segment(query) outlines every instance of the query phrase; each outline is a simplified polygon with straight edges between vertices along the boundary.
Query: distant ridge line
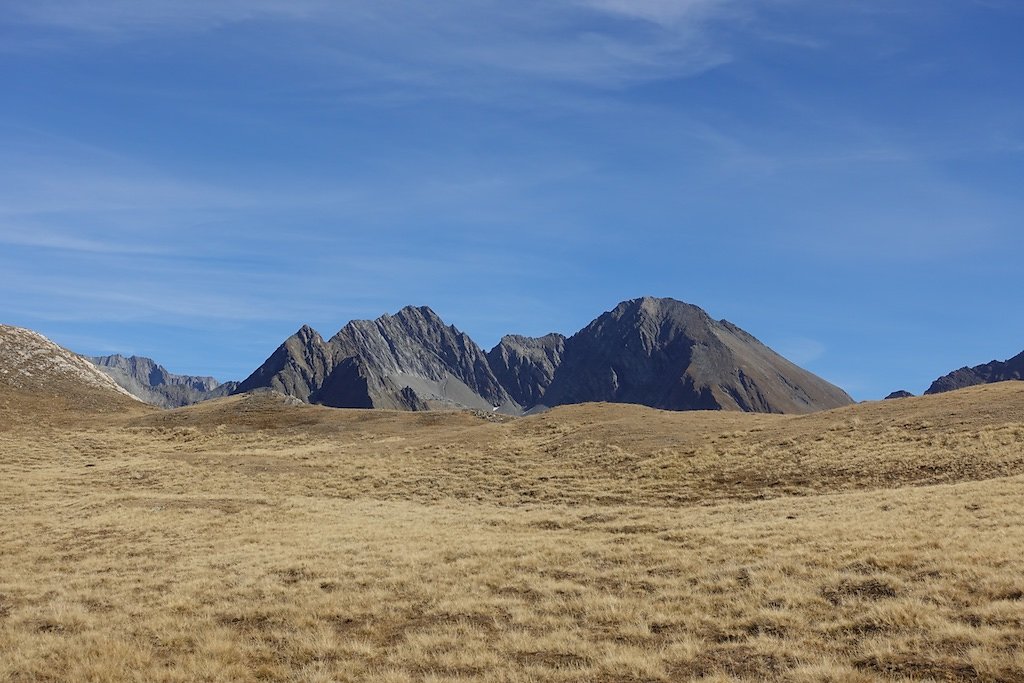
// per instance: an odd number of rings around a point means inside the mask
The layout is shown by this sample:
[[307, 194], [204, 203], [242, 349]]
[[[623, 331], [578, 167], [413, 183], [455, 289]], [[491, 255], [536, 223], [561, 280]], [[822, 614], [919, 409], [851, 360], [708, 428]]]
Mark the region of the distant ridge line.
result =
[[352, 320], [328, 341], [306, 324], [284, 342], [270, 357], [235, 389], [235, 394], [268, 387], [304, 401], [328, 406], [412, 410], [464, 408], [519, 414], [560, 405], [597, 401], [637, 404], [671, 410], [731, 410], [798, 414], [839, 407], [853, 402], [846, 392], [790, 362], [729, 321], [717, 321], [697, 306], [668, 298], [643, 297], [622, 302], [570, 337], [554, 333], [537, 338], [508, 334], [486, 354], [468, 335], [447, 324], [428, 306], [408, 306], [373, 320]]

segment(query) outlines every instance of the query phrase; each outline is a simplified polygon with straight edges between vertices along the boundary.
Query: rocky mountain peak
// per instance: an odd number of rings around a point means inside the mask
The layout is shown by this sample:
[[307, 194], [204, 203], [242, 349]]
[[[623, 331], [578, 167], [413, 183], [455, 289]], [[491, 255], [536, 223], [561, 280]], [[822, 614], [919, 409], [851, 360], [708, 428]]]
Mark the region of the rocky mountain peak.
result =
[[333, 351], [318, 332], [308, 325], [304, 325], [281, 344], [263, 365], [238, 385], [234, 393], [242, 393], [260, 388], [268, 388], [309, 402], [312, 395], [322, 386], [334, 364]]
[[319, 340], [321, 344], [323, 339], [319, 332], [307, 324], [305, 324], [291, 336], [293, 338], [302, 343], [307, 343]]
[[592, 401], [629, 402], [670, 409], [728, 409], [773, 412], [804, 412], [851, 403], [846, 393], [785, 360], [733, 324], [714, 320], [699, 307], [669, 298], [644, 297], [622, 302], [570, 338], [554, 333], [536, 338], [508, 334], [486, 355], [468, 335], [443, 321], [429, 306], [409, 306], [373, 320], [349, 321], [327, 343], [306, 327], [287, 341], [239, 389], [267, 386], [306, 400], [341, 407], [375, 407], [410, 409], [461, 407], [517, 412], [533, 407]]
[[407, 306], [393, 314], [385, 314], [374, 320], [355, 320], [346, 324], [326, 343], [317, 335], [302, 331], [285, 342], [238, 390], [245, 391], [255, 386], [269, 386], [311, 402], [340, 407], [369, 407], [403, 409], [420, 409], [442, 407], [465, 407], [490, 410], [495, 404], [515, 412], [519, 408], [494, 376], [483, 352], [469, 337], [453, 326], [449, 326], [427, 306]]
[[417, 319], [427, 321], [433, 324], [439, 324], [445, 327], [445, 324], [438, 314], [428, 306], [424, 305], [419, 306], [409, 305], [400, 309], [394, 316], [395, 317], [406, 319]]
[[734, 409], [763, 412], [807, 412], [825, 407], [836, 407], [853, 402], [843, 391], [792, 364], [732, 324], [715, 320], [699, 307], [673, 299], [646, 297], [623, 302], [565, 341], [564, 359], [543, 399], [545, 406], [592, 401], [628, 402], [669, 409]]

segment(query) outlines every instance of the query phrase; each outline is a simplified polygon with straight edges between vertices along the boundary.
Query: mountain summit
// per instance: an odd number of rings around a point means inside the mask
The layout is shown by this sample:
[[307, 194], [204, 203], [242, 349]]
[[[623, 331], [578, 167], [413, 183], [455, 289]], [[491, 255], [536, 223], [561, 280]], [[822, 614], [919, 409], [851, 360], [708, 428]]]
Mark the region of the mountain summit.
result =
[[392, 315], [350, 322], [328, 341], [306, 325], [288, 339], [236, 390], [241, 393], [266, 386], [309, 402], [338, 407], [405, 409], [470, 408], [517, 414], [531, 409], [594, 401], [633, 403], [671, 410], [703, 409], [785, 413], [804, 413], [841, 406], [853, 402], [845, 392], [783, 358], [750, 335], [727, 321], [716, 321], [698, 307], [675, 300], [646, 297], [623, 302], [568, 339], [557, 333], [534, 339], [510, 334], [486, 354], [467, 334], [447, 324], [428, 307], [407, 307]]
[[622, 302], [565, 342], [564, 359], [541, 401], [547, 406], [598, 401], [635, 403], [668, 410], [737, 410], [749, 412], [802, 413], [849, 404], [853, 401], [845, 392], [793, 364], [738, 327], [726, 321], [715, 321], [701, 308], [672, 299], [648, 297]]
[[298, 398], [305, 402], [312, 403], [318, 402], [315, 395], [333, 368], [333, 352], [317, 331], [307, 325], [303, 325], [298, 331], [283, 342], [265, 362], [236, 388], [236, 393], [243, 393], [259, 388], [269, 388]]

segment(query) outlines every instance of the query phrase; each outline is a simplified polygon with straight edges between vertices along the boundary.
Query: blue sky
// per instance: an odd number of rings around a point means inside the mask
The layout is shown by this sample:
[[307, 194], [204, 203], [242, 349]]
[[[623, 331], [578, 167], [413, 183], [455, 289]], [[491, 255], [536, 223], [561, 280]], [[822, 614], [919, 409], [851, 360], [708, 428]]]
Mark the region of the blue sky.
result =
[[173, 371], [242, 379], [304, 322], [330, 336], [347, 321], [426, 303], [488, 348], [505, 333], [573, 332], [621, 300], [646, 294], [682, 298], [734, 323], [863, 400], [900, 388], [921, 392], [934, 377], [963, 365], [1010, 357], [1024, 349], [1019, 256], [1024, 245], [1024, 4], [1009, 0], [850, 1], [772, 0], [437, 0], [429, 2], [374, 0], [33, 0], [0, 8], [0, 321], [34, 328], [80, 353], [134, 353], [153, 357]]

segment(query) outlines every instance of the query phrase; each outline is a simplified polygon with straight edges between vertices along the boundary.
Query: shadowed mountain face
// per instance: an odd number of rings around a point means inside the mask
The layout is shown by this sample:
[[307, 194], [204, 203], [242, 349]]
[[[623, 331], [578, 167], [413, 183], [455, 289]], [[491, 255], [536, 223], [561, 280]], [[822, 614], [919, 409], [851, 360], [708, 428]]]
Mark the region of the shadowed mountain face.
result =
[[172, 374], [149, 358], [134, 356], [128, 357], [116, 355], [87, 358], [108, 375], [120, 386], [136, 397], [152, 405], [168, 408], [182, 407], [213, 398], [229, 395], [238, 384], [233, 382], [222, 384], [212, 377], [202, 377]]
[[941, 393], [976, 385], [1012, 380], [1024, 379], [1024, 352], [1004, 362], [995, 361], [979, 366], [962, 368], [935, 380], [925, 393], [930, 394]]
[[416, 410], [457, 407], [518, 413], [529, 408], [595, 401], [634, 403], [670, 410], [704, 409], [786, 413], [803, 413], [850, 404], [853, 400], [840, 389], [791, 363], [730, 322], [714, 320], [698, 307], [669, 299], [645, 298], [624, 302], [567, 340], [557, 333], [538, 338], [507, 336], [486, 355], [467, 335], [446, 324], [428, 307], [408, 307], [372, 321], [352, 321], [328, 341], [306, 326], [287, 340], [264, 364], [237, 388], [238, 393], [265, 386], [310, 402], [332, 406]]
[[263, 364], [236, 388], [235, 393], [242, 393], [261, 388], [269, 388], [298, 398], [306, 402], [316, 402], [313, 396], [323, 385], [334, 366], [332, 349], [324, 341], [320, 334], [307, 325], [303, 327], [285, 341]]
[[519, 405], [528, 407], [540, 404], [562, 361], [565, 343], [565, 336], [558, 334], [549, 334], [543, 337], [535, 338], [512, 335], [505, 336], [487, 355], [488, 361], [497, 378]]
[[627, 301], [603, 315], [565, 342], [564, 358], [542, 400], [548, 406], [597, 401], [635, 403], [668, 410], [738, 410], [750, 412], [803, 413], [846, 405], [853, 401], [845, 392], [784, 359], [743, 330], [725, 321], [716, 321], [700, 308], [670, 299], [645, 298]]

